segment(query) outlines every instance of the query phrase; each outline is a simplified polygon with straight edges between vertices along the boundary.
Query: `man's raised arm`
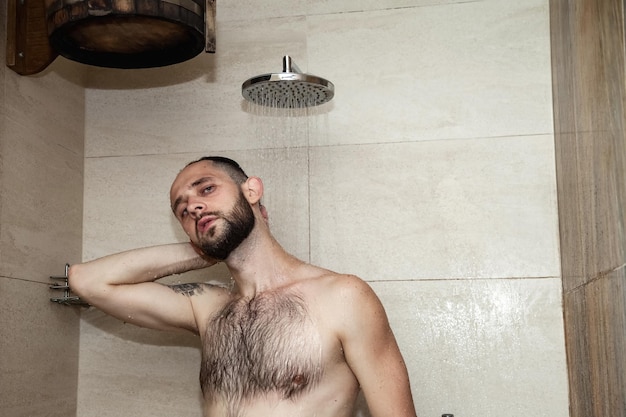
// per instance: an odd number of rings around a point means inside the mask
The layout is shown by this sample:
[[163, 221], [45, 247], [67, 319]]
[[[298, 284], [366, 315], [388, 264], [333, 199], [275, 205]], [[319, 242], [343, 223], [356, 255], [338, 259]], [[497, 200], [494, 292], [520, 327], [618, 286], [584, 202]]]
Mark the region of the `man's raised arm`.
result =
[[103, 311], [121, 320], [141, 326], [164, 330], [182, 328], [198, 333], [190, 298], [194, 293], [175, 291], [170, 287], [154, 282], [158, 278], [211, 266], [217, 262], [202, 257], [192, 243], [176, 243], [131, 250], [107, 256], [88, 262], [71, 266], [68, 275], [70, 288], [85, 301]]

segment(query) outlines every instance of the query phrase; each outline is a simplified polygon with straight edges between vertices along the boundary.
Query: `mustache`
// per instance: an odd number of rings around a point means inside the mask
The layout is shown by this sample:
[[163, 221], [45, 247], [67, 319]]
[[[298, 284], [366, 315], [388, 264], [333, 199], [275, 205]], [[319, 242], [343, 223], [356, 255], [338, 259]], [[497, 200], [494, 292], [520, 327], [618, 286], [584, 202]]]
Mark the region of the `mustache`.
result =
[[219, 211], [210, 211], [212, 212], [207, 212], [201, 213], [198, 217], [195, 222], [195, 225], [196, 233], [198, 233], [200, 225], [204, 223], [204, 219], [205, 219], [210, 216], [211, 220], [216, 220], [220, 218], [225, 218], [223, 212]]
[[212, 211], [208, 212], [204, 212], [199, 215], [196, 221], [196, 223], [205, 217], [210, 216], [219, 217], [223, 217], [223, 214], [225, 214], [221, 211]]

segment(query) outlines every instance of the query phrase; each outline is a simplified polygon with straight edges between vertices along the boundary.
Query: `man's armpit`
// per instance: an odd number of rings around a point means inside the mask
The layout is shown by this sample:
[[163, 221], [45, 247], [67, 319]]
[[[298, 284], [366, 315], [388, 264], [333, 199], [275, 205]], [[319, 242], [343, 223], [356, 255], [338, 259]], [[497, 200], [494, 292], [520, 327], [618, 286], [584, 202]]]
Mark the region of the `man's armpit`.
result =
[[169, 284], [165, 285], [171, 288], [175, 292], [189, 297], [197, 295], [203, 294], [208, 287], [213, 287], [209, 284], [197, 283], [182, 283], [180, 284]]

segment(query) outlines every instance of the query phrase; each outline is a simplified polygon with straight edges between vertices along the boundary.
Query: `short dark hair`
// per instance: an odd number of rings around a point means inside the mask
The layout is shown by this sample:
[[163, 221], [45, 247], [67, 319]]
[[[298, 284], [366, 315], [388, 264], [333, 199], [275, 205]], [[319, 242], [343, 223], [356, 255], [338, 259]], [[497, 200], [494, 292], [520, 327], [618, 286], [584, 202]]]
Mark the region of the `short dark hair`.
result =
[[218, 156], [206, 156], [190, 162], [186, 166], [186, 167], [191, 165], [197, 163], [204, 161], [210, 161], [217, 165], [226, 172], [235, 183], [239, 184], [243, 184], [248, 178], [248, 176], [237, 162], [229, 158]]

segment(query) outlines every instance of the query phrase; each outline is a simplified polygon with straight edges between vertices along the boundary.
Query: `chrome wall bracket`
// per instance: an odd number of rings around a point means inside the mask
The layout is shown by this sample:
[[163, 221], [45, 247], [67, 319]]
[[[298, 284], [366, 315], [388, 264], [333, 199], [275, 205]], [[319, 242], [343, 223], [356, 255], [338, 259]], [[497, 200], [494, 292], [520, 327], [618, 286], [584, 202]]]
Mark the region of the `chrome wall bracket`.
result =
[[76, 305], [88, 307], [90, 305], [81, 299], [77, 296], [72, 294], [71, 289], [68, 282], [68, 274], [70, 265], [66, 263], [65, 268], [65, 276], [50, 276], [50, 279], [56, 281], [56, 283], [49, 286], [50, 289], [58, 291], [63, 291], [62, 297], [50, 298], [50, 301], [65, 305]]

